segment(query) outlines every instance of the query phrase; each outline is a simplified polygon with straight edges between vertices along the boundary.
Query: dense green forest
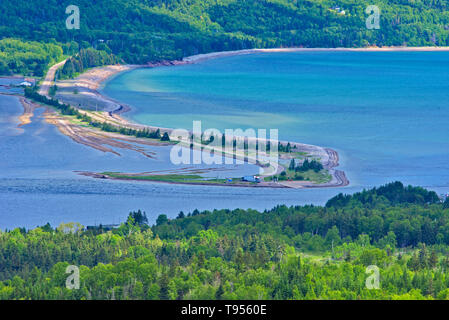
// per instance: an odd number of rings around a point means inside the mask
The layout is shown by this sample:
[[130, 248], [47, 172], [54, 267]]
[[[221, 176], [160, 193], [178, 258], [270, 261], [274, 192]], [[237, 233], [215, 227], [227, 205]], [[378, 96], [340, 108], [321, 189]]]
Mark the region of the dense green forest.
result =
[[[155, 225], [149, 228], [146, 213], [139, 211], [130, 213], [126, 222], [111, 230], [101, 227], [85, 229], [74, 223], [62, 224], [54, 230], [49, 224], [32, 230], [18, 229], [0, 232], [0, 299], [287, 299], [449, 299], [449, 200], [442, 204], [435, 193], [413, 187], [405, 187], [399, 182], [378, 188], [349, 196], [340, 195], [330, 200], [326, 206], [281, 206], [262, 212], [251, 210], [217, 210], [201, 212], [197, 210], [187, 214], [180, 212], [176, 219], [168, 219], [166, 215], [160, 214]], [[70, 264], [80, 268], [80, 289], [66, 289], [66, 268]], [[380, 269], [379, 289], [366, 288], [366, 267], [374, 264]]]
[[[128, 63], [146, 63], [169, 59], [179, 59], [185, 56], [206, 52], [259, 47], [359, 47], [371, 45], [383, 46], [400, 45], [417, 46], [434, 45], [449, 46], [449, 0], [416, 0], [412, 1], [398, 0], [391, 1], [379, 0], [375, 3], [380, 9], [380, 29], [368, 30], [365, 24], [368, 14], [364, 11], [373, 2], [365, 0], [185, 0], [77, 0], [75, 4], [68, 0], [52, 0], [19, 2], [11, 0], [2, 0], [0, 15], [0, 39], [13, 37], [28, 41], [51, 42], [58, 43], [66, 55], [73, 55], [81, 49], [94, 48], [113, 54]], [[80, 10], [80, 29], [67, 30], [65, 24], [68, 16], [65, 12], [66, 6], [76, 4]], [[40, 75], [40, 71], [16, 69], [12, 63], [8, 72], [26, 72]], [[23, 60], [8, 53], [9, 57], [3, 67], [11, 60]], [[33, 61], [43, 64], [48, 63], [40, 58]]]
[[33, 41], [24, 42], [16, 39], [2, 39], [0, 42], [0, 75], [10, 75], [15, 74], [32, 75], [40, 77], [44, 75], [48, 66], [57, 62], [63, 59], [63, 51], [61, 47], [52, 43], [41, 43]]

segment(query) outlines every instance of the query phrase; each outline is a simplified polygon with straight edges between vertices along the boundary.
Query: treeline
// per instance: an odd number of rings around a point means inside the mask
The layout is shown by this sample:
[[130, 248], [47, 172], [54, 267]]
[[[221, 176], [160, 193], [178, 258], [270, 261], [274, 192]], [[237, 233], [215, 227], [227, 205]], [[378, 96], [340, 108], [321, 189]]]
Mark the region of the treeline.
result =
[[188, 215], [189, 219], [175, 219], [152, 228], [162, 239], [178, 239], [191, 236], [202, 230], [212, 228], [229, 236], [240, 235], [253, 232], [263, 232], [271, 235], [299, 248], [314, 250], [330, 249], [325, 244], [325, 240], [329, 232], [336, 232], [338, 236], [336, 243], [358, 239], [362, 235], [368, 235], [371, 244], [380, 245], [389, 239], [394, 238], [394, 246], [401, 247], [417, 246], [420, 242], [429, 245], [449, 245], [449, 212], [433, 191], [428, 191], [419, 187], [404, 186], [399, 181], [379, 188], [374, 189], [350, 196], [352, 200], [343, 205], [337, 201], [340, 195], [328, 201], [325, 207], [315, 206], [280, 206], [262, 213], [254, 210], [218, 210], [201, 212], [195, 211]]
[[[365, 24], [368, 15], [365, 10], [372, 2], [365, 0], [330, 0], [322, 1], [302, 0], [298, 1], [284, 0], [193, 0], [188, 2], [181, 0], [162, 1], [112, 0], [91, 1], [87, 0], [76, 1], [81, 13], [80, 30], [67, 30], [65, 24], [66, 19], [65, 8], [72, 3], [68, 0], [29, 1], [21, 3], [11, 0], [3, 0], [0, 15], [0, 38], [11, 37], [43, 42], [58, 41], [67, 55], [76, 54], [81, 49], [93, 48], [113, 54], [129, 63], [144, 63], [181, 58], [190, 55], [215, 51], [245, 49], [259, 47], [362, 47], [371, 45], [384, 46], [445, 46], [449, 45], [449, 0], [381, 1], [375, 3], [380, 9], [380, 29], [368, 30]], [[75, 64], [66, 68], [76, 68]], [[333, 9], [339, 7], [340, 11]]]
[[[49, 224], [32, 230], [16, 229], [0, 233], [0, 299], [449, 299], [449, 253], [447, 225], [449, 211], [440, 203], [430, 204], [388, 203], [372, 190], [373, 201], [369, 206], [360, 202], [359, 206], [351, 205], [341, 209], [308, 206], [287, 208], [283, 205], [262, 213], [252, 210], [219, 210], [200, 212], [196, 210], [186, 215], [181, 212], [177, 219], [169, 219], [164, 215], [160, 215], [155, 226], [149, 228], [147, 215], [140, 211], [130, 213], [126, 222], [111, 230], [102, 226], [85, 229], [74, 223], [62, 224], [54, 230]], [[407, 220], [422, 237], [429, 223], [441, 230], [443, 237], [434, 242], [431, 238], [422, 238], [416, 243], [401, 244], [401, 227]], [[67, 265], [79, 266], [80, 273], [80, 290], [66, 288]], [[366, 266], [378, 266], [380, 273], [380, 288], [371, 290], [366, 287]], [[401, 194], [421, 192], [417, 189], [403, 187]], [[310, 243], [320, 244], [309, 247]], [[400, 190], [392, 187], [393, 192]]]
[[296, 163], [295, 159], [292, 159], [289, 165], [289, 170], [292, 170], [296, 172], [304, 172], [310, 170], [312, 170], [316, 172], [323, 170], [323, 165], [318, 161], [314, 159], [310, 160], [306, 158], [301, 165], [296, 165]]
[[56, 44], [48, 43], [41, 43], [33, 41], [23, 41], [15, 39], [9, 39], [8, 38], [0, 40], [0, 75], [11, 75], [16, 74], [29, 75], [39, 77], [43, 76], [46, 71], [49, 64], [55, 63], [63, 59], [63, 51], [61, 47]]
[[162, 141], [170, 141], [170, 138], [167, 132], [162, 135], [159, 128], [153, 131], [146, 129], [137, 130], [135, 129], [123, 127], [119, 127], [110, 124], [106, 122], [101, 123], [89, 121], [88, 117], [86, 116], [81, 118], [93, 126], [99, 128], [104, 131], [109, 132], [114, 132], [130, 136], [134, 136], [138, 138], [143, 138], [158, 139]]
[[391, 205], [395, 205], [408, 203], [423, 204], [433, 204], [441, 202], [438, 196], [434, 191], [429, 191], [423, 188], [410, 186], [406, 187], [405, 188], [401, 182], [395, 182], [381, 187], [356, 193], [352, 195], [346, 195], [340, 194], [326, 202], [326, 207], [332, 207], [339, 208], [351, 206], [369, 206], [379, 201], [385, 201]]
[[73, 78], [82, 73], [89, 68], [107, 65], [119, 64], [122, 60], [113, 55], [102, 50], [96, 50], [92, 48], [82, 49], [77, 53], [73, 56], [67, 60], [63, 67], [58, 71], [58, 79], [64, 79]]
[[113, 125], [106, 122], [99, 122], [94, 120], [89, 116], [84, 113], [81, 113], [78, 109], [74, 108], [67, 104], [59, 102], [59, 100], [41, 95], [33, 88], [25, 88], [24, 96], [38, 102], [52, 106], [59, 110], [63, 115], [76, 116], [76, 118], [92, 126], [107, 132], [114, 132], [129, 136], [134, 136], [138, 138], [145, 138], [158, 139], [165, 142], [171, 141], [167, 131], [162, 136], [159, 129], [152, 131], [147, 128], [138, 130], [130, 128]]

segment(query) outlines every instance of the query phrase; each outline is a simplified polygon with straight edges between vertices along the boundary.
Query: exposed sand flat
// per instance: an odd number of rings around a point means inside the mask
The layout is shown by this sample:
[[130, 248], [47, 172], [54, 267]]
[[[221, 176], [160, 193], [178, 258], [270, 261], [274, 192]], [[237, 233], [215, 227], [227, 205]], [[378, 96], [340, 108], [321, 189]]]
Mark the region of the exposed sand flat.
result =
[[26, 99], [21, 97], [19, 100], [24, 108], [24, 111], [22, 115], [18, 118], [20, 123], [19, 123], [18, 127], [24, 126], [25, 125], [31, 123], [31, 118], [34, 114], [35, 107], [40, 107]]
[[91, 128], [78, 125], [71, 122], [66, 118], [60, 115], [53, 110], [47, 109], [45, 113], [45, 118], [46, 122], [54, 125], [58, 128], [60, 132], [69, 137], [76, 142], [104, 152], [110, 152], [119, 156], [121, 154], [113, 148], [133, 150], [149, 158], [155, 158], [155, 153], [146, 151], [141, 145], [159, 146], [167, 144], [146, 139], [142, 139], [125, 136], [119, 134], [106, 132]]
[[52, 109], [36, 103], [32, 102], [27, 99], [21, 97], [20, 101], [24, 109], [24, 113], [19, 118], [20, 123], [18, 126], [20, 127], [31, 122], [31, 118], [35, 109], [43, 107], [46, 108], [44, 113], [45, 121], [50, 124], [55, 125], [61, 133], [69, 137], [76, 142], [103, 152], [109, 152], [120, 156], [119, 152], [112, 148], [132, 150], [139, 153], [149, 158], [155, 158], [156, 154], [145, 150], [144, 145], [153, 146], [163, 146], [168, 144], [162, 142], [125, 136], [118, 134], [101, 131], [93, 128], [81, 126], [73, 123], [66, 117], [60, 115]]

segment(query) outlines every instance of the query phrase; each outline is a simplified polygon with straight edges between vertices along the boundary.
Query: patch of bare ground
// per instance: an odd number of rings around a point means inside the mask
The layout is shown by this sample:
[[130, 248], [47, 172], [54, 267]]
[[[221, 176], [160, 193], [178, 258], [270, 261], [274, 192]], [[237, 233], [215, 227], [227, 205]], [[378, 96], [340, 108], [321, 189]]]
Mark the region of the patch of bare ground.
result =
[[31, 119], [34, 115], [34, 111], [38, 106], [30, 101], [22, 97], [19, 100], [21, 103], [24, 109], [23, 113], [18, 119], [20, 123], [19, 123], [18, 127], [21, 127], [30, 123], [31, 123]]

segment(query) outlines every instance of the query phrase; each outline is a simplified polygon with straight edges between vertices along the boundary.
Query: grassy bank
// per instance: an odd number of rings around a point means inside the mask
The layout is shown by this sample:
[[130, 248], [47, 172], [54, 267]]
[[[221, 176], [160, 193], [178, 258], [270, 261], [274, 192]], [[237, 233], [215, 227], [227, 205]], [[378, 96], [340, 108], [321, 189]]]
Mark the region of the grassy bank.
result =
[[207, 178], [199, 175], [189, 174], [132, 174], [113, 172], [103, 172], [99, 174], [107, 178], [117, 179], [122, 180], [139, 180], [144, 181], [165, 182], [169, 183], [190, 184], [234, 185], [255, 185], [258, 183], [252, 182], [245, 182], [238, 179], [232, 179], [232, 181], [227, 179], [211, 178]]

